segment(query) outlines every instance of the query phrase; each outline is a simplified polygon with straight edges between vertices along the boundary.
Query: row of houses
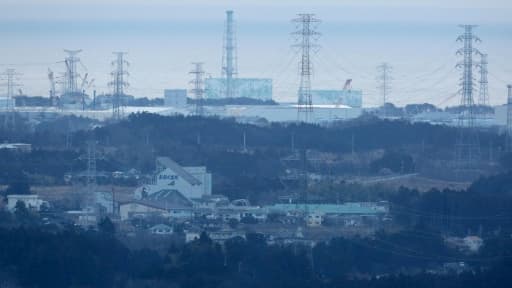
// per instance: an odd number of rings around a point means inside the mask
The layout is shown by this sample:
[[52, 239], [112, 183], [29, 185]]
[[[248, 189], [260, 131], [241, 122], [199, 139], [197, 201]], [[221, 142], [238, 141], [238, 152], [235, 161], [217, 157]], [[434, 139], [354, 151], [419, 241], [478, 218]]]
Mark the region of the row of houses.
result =
[[166, 218], [173, 222], [183, 222], [198, 219], [216, 220], [227, 223], [233, 220], [240, 222], [248, 218], [255, 222], [268, 222], [271, 216], [273, 221], [279, 221], [284, 224], [287, 219], [304, 219], [309, 226], [320, 226], [326, 223], [340, 223], [346, 226], [355, 226], [365, 220], [375, 220], [384, 221], [389, 219], [389, 208], [387, 202], [355, 202], [339, 204], [277, 204], [265, 206], [241, 206], [237, 205], [236, 201], [221, 204], [217, 206], [213, 205], [208, 206], [203, 203], [199, 204], [192, 202], [190, 206], [169, 206], [164, 202], [151, 202], [140, 200], [135, 200], [120, 204], [120, 217], [122, 221], [134, 218], [149, 218], [155, 216]]
[[[135, 189], [131, 198], [120, 201], [116, 200], [112, 192], [95, 192], [89, 198], [93, 205], [88, 205], [81, 210], [66, 212], [84, 225], [92, 225], [98, 219], [98, 215], [114, 215], [122, 221], [133, 219], [148, 219], [154, 217], [167, 219], [171, 222], [183, 222], [199, 220], [229, 223], [234, 221], [251, 223], [278, 222], [285, 224], [305, 222], [310, 226], [319, 226], [331, 223], [342, 224], [346, 226], [354, 226], [366, 219], [385, 220], [388, 215], [389, 209], [386, 202], [364, 202], [336, 204], [276, 204], [264, 206], [253, 206], [246, 199], [241, 199], [230, 202], [226, 197], [218, 195], [212, 195], [212, 176], [204, 166], [183, 167], [168, 157], [156, 157], [156, 170], [149, 182]], [[8, 206], [10, 210], [14, 209], [17, 201], [25, 202], [26, 206], [38, 210], [44, 202], [36, 195], [9, 195], [8, 200]]]

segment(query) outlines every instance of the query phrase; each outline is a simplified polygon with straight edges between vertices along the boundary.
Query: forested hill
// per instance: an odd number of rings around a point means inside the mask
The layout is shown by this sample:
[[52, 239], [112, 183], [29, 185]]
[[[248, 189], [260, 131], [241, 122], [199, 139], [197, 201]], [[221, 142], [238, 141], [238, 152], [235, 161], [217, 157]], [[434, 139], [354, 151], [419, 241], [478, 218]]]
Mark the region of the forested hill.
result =
[[[178, 144], [195, 145], [199, 135], [201, 144], [205, 146], [216, 146], [241, 147], [243, 134], [246, 134], [247, 146], [252, 147], [267, 147], [289, 149], [293, 137], [295, 147], [330, 152], [349, 152], [352, 148], [353, 139], [358, 150], [363, 151], [372, 149], [406, 147], [414, 146], [418, 148], [423, 145], [434, 149], [453, 148], [457, 134], [455, 128], [419, 123], [412, 124], [406, 121], [396, 120], [382, 120], [372, 117], [363, 117], [352, 121], [335, 123], [329, 127], [307, 124], [284, 124], [274, 123], [263, 127], [246, 124], [241, 124], [229, 119], [176, 116], [172, 117], [144, 113], [142, 114], [133, 114], [125, 121], [115, 124], [105, 126], [96, 130], [96, 136], [99, 140], [104, 139], [110, 135], [111, 144], [141, 143], [148, 140], [155, 145], [169, 142]], [[496, 143], [500, 143], [500, 138], [482, 131], [481, 138], [483, 146], [491, 136]]]
[[[354, 120], [333, 123], [328, 127], [310, 124], [271, 123], [265, 126], [259, 126], [239, 123], [232, 119], [221, 119], [216, 117], [176, 116], [164, 116], [147, 113], [132, 114], [126, 119], [118, 123], [102, 123], [84, 118], [66, 117], [46, 121], [31, 129], [20, 117], [15, 130], [3, 131], [4, 127], [0, 127], [0, 142], [13, 141], [31, 143], [37, 147], [64, 147], [71, 140], [73, 147], [81, 147], [85, 145], [86, 140], [95, 139], [102, 145], [123, 146], [132, 146], [151, 145], [157, 150], [167, 148], [180, 148], [179, 146], [195, 146], [199, 143], [204, 147], [240, 148], [245, 134], [248, 147], [257, 148], [290, 149], [293, 137], [295, 149], [309, 149], [328, 152], [346, 153], [351, 151], [353, 144], [358, 152], [376, 149], [406, 149], [436, 153], [443, 150], [453, 150], [457, 133], [455, 128], [439, 125], [432, 125], [424, 123], [413, 123], [403, 120], [383, 120], [366, 115]], [[505, 139], [493, 130], [480, 131], [480, 141], [483, 148], [491, 144], [499, 151]]]
[[[493, 242], [494, 250], [490, 249], [489, 253], [499, 253], [498, 257], [483, 256], [479, 257], [464, 257], [477, 269], [460, 274], [424, 273], [430, 267], [442, 267], [442, 262], [460, 258], [454, 252], [439, 256], [444, 251], [442, 239], [430, 240], [419, 240], [404, 233], [396, 236], [380, 236], [375, 239], [334, 239], [326, 243], [319, 244], [312, 249], [304, 246], [269, 246], [260, 234], [248, 234], [246, 240], [240, 237], [228, 240], [223, 247], [213, 242], [204, 233], [199, 239], [180, 247], [169, 245], [168, 251], [163, 255], [151, 250], [129, 250], [108, 231], [81, 231], [70, 228], [61, 232], [51, 232], [36, 228], [0, 229], [0, 287], [37, 287], [41, 288], [82, 287], [153, 287], [200, 288], [255, 287], [324, 287], [392, 288], [399, 287], [457, 287], [474, 288], [511, 286], [512, 261], [511, 240], [505, 237]], [[398, 250], [386, 243], [399, 240], [404, 241], [406, 249]], [[418, 269], [416, 273], [401, 274], [396, 271], [410, 271], [414, 268]]]

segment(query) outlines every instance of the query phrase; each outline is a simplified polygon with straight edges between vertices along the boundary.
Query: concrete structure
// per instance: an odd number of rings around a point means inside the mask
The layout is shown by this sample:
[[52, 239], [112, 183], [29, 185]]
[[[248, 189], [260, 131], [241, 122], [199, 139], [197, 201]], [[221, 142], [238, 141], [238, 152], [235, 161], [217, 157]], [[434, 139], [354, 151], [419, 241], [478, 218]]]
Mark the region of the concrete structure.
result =
[[46, 203], [46, 202], [41, 199], [40, 199], [38, 195], [28, 194], [30, 195], [18, 195], [14, 194], [12, 195], [7, 195], [7, 209], [10, 211], [15, 211], [16, 204], [19, 202], [23, 202], [27, 208], [32, 210], [39, 211], [40, 211], [42, 205]]
[[337, 105], [342, 105], [354, 108], [362, 108], [362, 90], [311, 90], [313, 103], [318, 105], [322, 104]]
[[[211, 187], [212, 178], [211, 173], [208, 173], [206, 167], [202, 166], [198, 167], [182, 167], [171, 159], [167, 157], [158, 157], [156, 161], [157, 170], [154, 175], [151, 183], [137, 188], [135, 192], [135, 198], [139, 199], [154, 200], [158, 201], [162, 199], [171, 197], [175, 199], [185, 206], [192, 206], [185, 203], [192, 199], [200, 198], [204, 196], [211, 195]], [[182, 195], [185, 199], [179, 199]]]
[[167, 89], [165, 90], [164, 91], [164, 106], [170, 107], [181, 108], [185, 108], [187, 104], [187, 90], [185, 89]]
[[[261, 100], [272, 100], [273, 94], [272, 79], [258, 78], [237, 78], [230, 80], [232, 81], [232, 85], [236, 91], [236, 97], [243, 97], [256, 99]], [[220, 78], [208, 78], [205, 82], [206, 98], [211, 99], [215, 99], [226, 98], [225, 93], [226, 79]]]

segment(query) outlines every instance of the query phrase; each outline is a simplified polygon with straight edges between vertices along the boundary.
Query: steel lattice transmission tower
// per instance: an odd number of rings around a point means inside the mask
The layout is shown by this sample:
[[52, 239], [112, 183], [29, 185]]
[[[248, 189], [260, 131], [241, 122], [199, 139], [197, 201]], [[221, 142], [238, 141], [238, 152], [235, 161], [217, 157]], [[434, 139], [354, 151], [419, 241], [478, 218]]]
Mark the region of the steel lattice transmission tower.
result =
[[195, 114], [198, 116], [204, 116], [204, 111], [203, 98], [205, 90], [204, 85], [204, 79], [205, 73], [203, 69], [203, 62], [196, 62], [191, 64], [195, 65], [194, 66], [193, 70], [188, 73], [192, 74], [194, 77], [190, 82], [193, 87], [191, 91], [195, 98]]
[[64, 61], [66, 65], [66, 71], [64, 75], [65, 80], [64, 81], [64, 94], [68, 96], [76, 96], [81, 93], [78, 86], [78, 81], [79, 75], [77, 71], [77, 64], [81, 60], [76, 56], [83, 50], [64, 50], [64, 52], [68, 54]]
[[7, 86], [7, 92], [5, 98], [5, 107], [2, 107], [5, 109], [4, 124], [4, 128], [7, 129], [10, 127], [15, 128], [15, 112], [14, 110], [15, 104], [14, 96], [16, 87], [20, 87], [23, 86], [15, 81], [19, 80], [18, 76], [22, 75], [21, 73], [17, 73], [14, 69], [6, 69], [5, 72], [0, 75], [5, 82], [2, 86]]
[[478, 159], [480, 158], [480, 148], [478, 136], [475, 126], [475, 105], [473, 95], [474, 88], [473, 69], [476, 65], [473, 61], [473, 55], [481, 53], [477, 49], [473, 47], [473, 44], [481, 40], [473, 34], [473, 29], [476, 25], [461, 25], [465, 32], [457, 38], [457, 41], [462, 42], [464, 46], [457, 51], [457, 55], [461, 55], [464, 59], [456, 66], [462, 69], [461, 88], [460, 92], [461, 94], [460, 111], [458, 119], [458, 135], [455, 149], [456, 165], [459, 170], [474, 170]]
[[316, 43], [321, 34], [317, 31], [317, 27], [320, 22], [320, 20], [316, 18], [314, 14], [298, 14], [298, 18], [291, 20], [296, 24], [296, 29], [292, 34], [296, 36], [295, 44], [292, 46], [300, 50], [301, 57], [299, 63], [300, 85], [298, 91], [298, 101], [297, 105], [298, 113], [298, 121], [310, 122], [313, 116], [313, 112], [311, 86], [311, 79], [313, 71], [311, 56], [319, 47]]
[[236, 78], [238, 74], [237, 61], [237, 55], [236, 34], [234, 22], [233, 11], [229, 9], [226, 13], [225, 29], [224, 34], [223, 45], [222, 68], [221, 74], [224, 81], [224, 97], [230, 98], [237, 97]]
[[383, 109], [384, 117], [388, 116], [386, 104], [387, 104], [389, 94], [391, 91], [391, 86], [392, 76], [391, 78], [392, 67], [387, 63], [382, 63], [381, 65], [377, 66], [377, 70], [379, 74], [378, 78], [379, 84], [377, 88], [379, 89], [383, 100]]
[[113, 80], [108, 84], [113, 88], [112, 95], [112, 116], [114, 120], [118, 120], [122, 118], [122, 112], [123, 102], [122, 98], [125, 94], [124, 93], [124, 88], [128, 87], [129, 85], [127, 81], [125, 81], [125, 76], [129, 75], [124, 66], [129, 66], [129, 62], [124, 59], [125, 52], [113, 52], [114, 55], [116, 55], [116, 60], [112, 61], [112, 66], [116, 67], [111, 73]]
[[489, 96], [488, 91], [488, 67], [487, 69], [488, 63], [488, 55], [486, 54], [480, 54], [481, 60], [478, 66], [480, 70], [479, 92], [478, 104], [481, 105], [485, 106], [489, 106], [490, 104]]
[[507, 113], [506, 142], [506, 152], [511, 153], [512, 153], [512, 85], [507, 85], [508, 91], [507, 109]]

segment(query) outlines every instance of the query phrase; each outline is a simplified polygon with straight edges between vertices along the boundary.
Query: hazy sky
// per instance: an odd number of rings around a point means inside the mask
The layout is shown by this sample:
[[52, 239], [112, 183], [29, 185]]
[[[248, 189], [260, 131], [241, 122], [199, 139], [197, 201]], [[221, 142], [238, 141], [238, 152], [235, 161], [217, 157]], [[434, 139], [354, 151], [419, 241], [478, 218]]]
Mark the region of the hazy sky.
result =
[[477, 47], [489, 55], [491, 101], [496, 104], [505, 102], [505, 83], [512, 80], [512, 63], [509, 59], [512, 42], [512, 1], [498, 0], [477, 1], [471, 0], [375, 0], [371, 1], [343, 0], [278, 1], [262, 0], [215, 1], [197, 0], [178, 1], [148, 0], [0, 0], [0, 70], [11, 66], [24, 74], [19, 79], [24, 85], [23, 90], [29, 94], [47, 95], [48, 86], [46, 72], [49, 67], [56, 72], [63, 72], [63, 49], [83, 49], [81, 59], [90, 76], [96, 79], [96, 90], [107, 92], [112, 51], [127, 51], [131, 75], [129, 92], [137, 96], [161, 97], [163, 88], [187, 88], [191, 62], [204, 61], [206, 70], [214, 77], [220, 74], [223, 23], [225, 10], [234, 9], [237, 26], [239, 77], [270, 77], [274, 79], [274, 95], [279, 100], [292, 100], [297, 90], [297, 54], [290, 46], [294, 40], [290, 33], [295, 28], [290, 21], [297, 12], [315, 13], [322, 21], [318, 29], [323, 35], [319, 40], [321, 48], [314, 57], [315, 76], [313, 80], [313, 87], [340, 89], [345, 79], [352, 77], [354, 88], [364, 89], [366, 105], [378, 105], [380, 100], [377, 89], [375, 66], [384, 60], [393, 66], [393, 90], [390, 101], [400, 104], [415, 102], [430, 102], [436, 104], [456, 104], [457, 97], [448, 97], [455, 93], [460, 72], [453, 68], [458, 60], [454, 53], [460, 45], [454, 41], [461, 30], [457, 25], [467, 23], [481, 25], [476, 31], [483, 42]]

